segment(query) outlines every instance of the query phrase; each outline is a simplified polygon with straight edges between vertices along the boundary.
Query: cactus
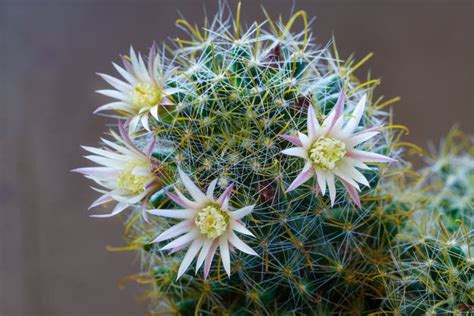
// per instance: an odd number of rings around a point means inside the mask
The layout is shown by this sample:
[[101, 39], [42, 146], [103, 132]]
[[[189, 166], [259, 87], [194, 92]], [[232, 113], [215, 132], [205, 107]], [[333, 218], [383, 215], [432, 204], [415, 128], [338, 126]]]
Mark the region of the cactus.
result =
[[[309, 314], [318, 315], [346, 314], [361, 315], [389, 310], [407, 313], [420, 300], [437, 309], [472, 303], [467, 289], [472, 286], [469, 235], [470, 221], [462, 225], [463, 229], [439, 229], [444, 233], [462, 239], [468, 250], [454, 246], [448, 249], [445, 235], [420, 235], [430, 246], [415, 242], [414, 210], [427, 205], [427, 182], [407, 183], [402, 157], [403, 143], [399, 142], [403, 127], [391, 125], [392, 117], [385, 107], [397, 100], [374, 99], [374, 89], [380, 82], [376, 79], [360, 80], [353, 74], [372, 54], [357, 62], [352, 57], [342, 62], [333, 41], [325, 46], [315, 46], [305, 11], [298, 11], [286, 22], [268, 19], [245, 28], [240, 24], [240, 3], [234, 19], [223, 4], [214, 18], [199, 28], [182, 19], [176, 23], [189, 35], [189, 39], [176, 39], [174, 48], [153, 44], [146, 59], [132, 48], [129, 55], [123, 57], [123, 67], [113, 64], [125, 81], [100, 74], [116, 90], [102, 90], [98, 92], [118, 100], [98, 108], [98, 112], [111, 111], [119, 120], [119, 134], [112, 132], [115, 141], [103, 139], [103, 149], [83, 147], [93, 155], [85, 157], [102, 166], [76, 169], [103, 187], [97, 190], [103, 194], [92, 206], [117, 201], [112, 213], [97, 216], [106, 217], [121, 214], [125, 222], [125, 235], [130, 245], [124, 249], [138, 251], [142, 264], [142, 272], [131, 278], [151, 286], [147, 294], [151, 313], [169, 312], [182, 315], [201, 314], [249, 315], [262, 314], [291, 315]], [[423, 283], [421, 291], [404, 297], [404, 278], [432, 277], [431, 271], [424, 273], [413, 263], [427, 247], [435, 247], [442, 267], [430, 284], [439, 284], [442, 295], [428, 295], [429, 283]], [[429, 169], [429, 173], [439, 173], [444, 181], [448, 172], [458, 176], [449, 189], [465, 184], [465, 173], [451, 168]], [[456, 223], [460, 216], [445, 208], [445, 200], [438, 203]], [[408, 186], [416, 188], [410, 196], [393, 194]], [[472, 189], [472, 175], [466, 186], [456, 192], [461, 195]], [[303, 29], [295, 32], [294, 24], [300, 18]], [[455, 280], [454, 269], [467, 277]], [[396, 168], [387, 168], [397, 160]]]

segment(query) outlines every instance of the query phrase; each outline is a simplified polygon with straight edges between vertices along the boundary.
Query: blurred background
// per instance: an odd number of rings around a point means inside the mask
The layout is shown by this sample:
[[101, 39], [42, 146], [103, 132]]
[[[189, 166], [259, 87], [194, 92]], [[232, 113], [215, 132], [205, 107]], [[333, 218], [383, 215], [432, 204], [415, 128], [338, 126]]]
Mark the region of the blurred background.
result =
[[[124, 246], [120, 219], [89, 219], [88, 204], [98, 196], [88, 187], [90, 182], [69, 170], [87, 164], [79, 145], [96, 145], [99, 137], [106, 131], [106, 119], [92, 115], [93, 110], [107, 100], [93, 92], [107, 86], [94, 72], [114, 73], [111, 62], [119, 60], [119, 54], [127, 53], [130, 44], [144, 52], [154, 40], [158, 42], [183, 35], [174, 25], [179, 12], [189, 20], [202, 23], [205, 8], [210, 16], [216, 11], [217, 1], [189, 0], [63, 0], [0, 0], [0, 151], [1, 159], [0, 208], [0, 316], [41, 315], [143, 315], [147, 309], [139, 302], [140, 287], [129, 282], [122, 290], [118, 285], [121, 277], [140, 271], [139, 263], [134, 253], [113, 253], [106, 251], [105, 246]], [[295, 9], [305, 9], [310, 16], [317, 16], [313, 29], [319, 44], [327, 43], [334, 32], [342, 59], [354, 52], [359, 59], [373, 51], [376, 56], [356, 74], [363, 78], [370, 69], [372, 77], [384, 79], [376, 92], [389, 98], [401, 95], [401, 102], [394, 106], [395, 123], [407, 125], [412, 130], [406, 139], [424, 147], [428, 141], [437, 142], [456, 123], [466, 132], [474, 134], [473, 87], [473, 1], [404, 0], [295, 0]], [[242, 7], [242, 21], [247, 22], [264, 18], [259, 5], [264, 5], [272, 16], [288, 17], [292, 4], [289, 0], [244, 1]], [[236, 8], [236, 1], [229, 1], [231, 7]]]

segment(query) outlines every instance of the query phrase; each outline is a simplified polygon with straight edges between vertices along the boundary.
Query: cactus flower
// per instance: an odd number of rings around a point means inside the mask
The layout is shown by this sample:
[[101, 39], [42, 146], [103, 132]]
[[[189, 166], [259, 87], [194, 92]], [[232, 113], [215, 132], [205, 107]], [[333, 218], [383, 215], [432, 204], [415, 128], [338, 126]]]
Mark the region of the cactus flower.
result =
[[103, 194], [103, 195], [92, 203], [90, 208], [98, 206], [111, 201], [117, 201], [116, 205], [110, 214], [91, 215], [94, 217], [110, 217], [119, 214], [128, 207], [140, 202], [148, 195], [154, 191], [155, 187], [159, 184], [160, 180], [156, 177], [154, 172], [157, 164], [156, 159], [151, 156], [152, 151], [155, 145], [155, 141], [151, 141], [145, 153], [143, 152], [134, 145], [130, 139], [122, 124], [119, 124], [120, 136], [113, 132], [112, 133], [115, 142], [104, 139], [101, 140], [108, 148], [104, 149], [84, 146], [81, 147], [92, 154], [84, 157], [102, 166], [96, 167], [89, 167], [74, 169], [73, 171], [84, 175], [99, 184], [103, 189], [95, 188], [95, 190]]
[[161, 114], [174, 104], [168, 97], [172, 94], [178, 91], [178, 89], [170, 88], [165, 88], [165, 83], [173, 71], [164, 72], [162, 68], [160, 56], [157, 52], [155, 43], [150, 50], [146, 66], [140, 53], [136, 54], [132, 46], [130, 50], [129, 60], [124, 57], [123, 62], [125, 69], [113, 63], [115, 68], [126, 81], [120, 80], [108, 75], [99, 73], [99, 75], [115, 89], [98, 90], [97, 92], [104, 95], [118, 100], [118, 101], [106, 104], [96, 109], [95, 113], [103, 111], [113, 110], [118, 112], [120, 117], [126, 118], [130, 126], [128, 131], [132, 133], [138, 130], [140, 125], [150, 132], [149, 113], [158, 121]]
[[305, 160], [305, 164], [302, 170], [286, 190], [290, 192], [303, 184], [316, 175], [318, 189], [324, 197], [327, 186], [332, 206], [334, 205], [336, 194], [335, 180], [339, 179], [356, 205], [360, 208], [359, 184], [370, 186], [364, 175], [356, 169], [370, 169], [364, 162], [392, 162], [396, 160], [380, 154], [359, 150], [357, 146], [378, 134], [380, 127], [371, 128], [354, 133], [358, 126], [364, 112], [366, 101], [366, 94], [362, 97], [347, 122], [344, 122], [344, 88], [339, 95], [337, 102], [332, 110], [320, 126], [313, 105], [308, 105], [307, 118], [307, 136], [299, 131], [298, 136], [284, 135], [282, 137], [297, 147], [282, 150], [283, 154], [299, 157]]
[[235, 232], [250, 236], [254, 236], [245, 226], [241, 219], [253, 211], [254, 205], [247, 206], [236, 210], [230, 210], [229, 199], [234, 185], [230, 184], [219, 198], [214, 198], [214, 190], [217, 183], [217, 179], [211, 182], [206, 193], [202, 192], [180, 168], [179, 173], [183, 184], [190, 194], [194, 201], [189, 200], [175, 187], [176, 195], [167, 191], [169, 198], [184, 209], [157, 209], [147, 210], [148, 213], [169, 218], [181, 219], [182, 221], [161, 233], [153, 242], [159, 242], [178, 237], [160, 250], [170, 250], [174, 252], [189, 246], [180, 266], [177, 277], [179, 279], [189, 267], [193, 260], [197, 255], [196, 273], [204, 262], [204, 277], [208, 276], [212, 261], [217, 249], [220, 249], [221, 258], [226, 273], [230, 276], [231, 271], [230, 264], [230, 249], [234, 248], [253, 256], [258, 254], [240, 239]]

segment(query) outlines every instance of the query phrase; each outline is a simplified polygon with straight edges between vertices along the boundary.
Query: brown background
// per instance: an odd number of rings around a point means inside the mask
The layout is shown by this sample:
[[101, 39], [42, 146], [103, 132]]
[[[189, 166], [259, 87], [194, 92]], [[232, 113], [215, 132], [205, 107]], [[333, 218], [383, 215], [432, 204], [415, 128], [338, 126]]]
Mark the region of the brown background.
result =
[[[134, 253], [110, 253], [105, 251], [105, 245], [123, 246], [121, 223], [117, 219], [105, 220], [88, 218], [87, 206], [97, 196], [88, 188], [89, 182], [68, 170], [85, 164], [79, 144], [95, 145], [105, 126], [106, 120], [92, 115], [92, 111], [106, 100], [93, 92], [106, 85], [95, 75], [96, 71], [112, 73], [111, 60], [117, 61], [119, 53], [126, 53], [130, 44], [142, 50], [154, 40], [160, 41], [180, 34], [173, 25], [178, 11], [192, 20], [202, 21], [204, 2], [209, 13], [215, 12], [216, 1], [185, 0], [177, 1], [92, 1], [26, 1], [0, 1], [0, 106], [1, 168], [0, 199], [0, 316], [31, 315], [142, 315], [145, 309], [136, 303], [137, 287], [131, 285], [120, 291], [117, 286], [120, 277], [138, 271], [139, 266]], [[341, 1], [310, 1], [296, 0], [296, 7], [318, 17], [313, 28], [321, 44], [326, 42], [334, 31], [343, 57], [355, 51], [360, 58], [372, 50], [376, 56], [369, 64], [373, 77], [383, 77], [383, 83], [377, 92], [388, 97], [400, 95], [403, 101], [394, 107], [396, 122], [411, 126], [410, 140], [423, 145], [429, 140], [437, 141], [456, 122], [466, 131], [473, 134], [473, 1]], [[262, 18], [259, 1], [243, 1], [243, 21]], [[291, 4], [289, 0], [262, 1], [272, 15], [282, 11], [287, 16]]]

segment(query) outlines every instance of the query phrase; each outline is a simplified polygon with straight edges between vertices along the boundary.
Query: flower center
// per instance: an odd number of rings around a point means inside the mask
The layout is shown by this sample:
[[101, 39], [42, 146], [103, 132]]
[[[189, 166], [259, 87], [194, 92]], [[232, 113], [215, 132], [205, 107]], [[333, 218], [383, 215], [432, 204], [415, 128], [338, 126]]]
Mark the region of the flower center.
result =
[[195, 223], [199, 229], [201, 234], [205, 236], [209, 239], [214, 239], [222, 235], [226, 230], [228, 226], [229, 220], [229, 215], [217, 206], [215, 205], [209, 205], [199, 211], [195, 219]]
[[134, 106], [139, 110], [156, 105], [161, 99], [161, 93], [160, 89], [156, 86], [145, 83], [140, 83], [134, 87], [134, 90], [132, 94]]
[[345, 144], [341, 141], [333, 138], [327, 137], [319, 137], [312, 145], [309, 150], [308, 154], [310, 159], [314, 166], [323, 170], [328, 171], [334, 170], [337, 162], [343, 158], [347, 152]]
[[137, 161], [129, 163], [126, 167], [118, 177], [118, 187], [128, 191], [132, 194], [136, 195], [142, 193], [146, 184], [154, 177], [151, 173], [148, 175], [134, 175], [133, 170], [137, 167], [143, 167], [147, 168], [147, 162]]

